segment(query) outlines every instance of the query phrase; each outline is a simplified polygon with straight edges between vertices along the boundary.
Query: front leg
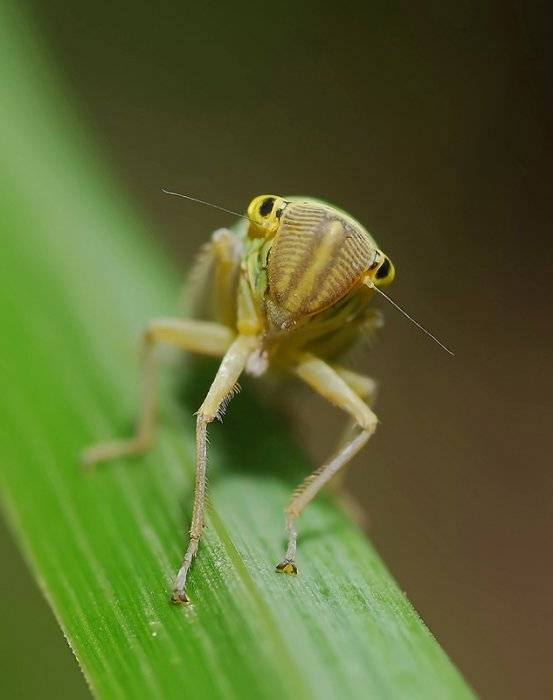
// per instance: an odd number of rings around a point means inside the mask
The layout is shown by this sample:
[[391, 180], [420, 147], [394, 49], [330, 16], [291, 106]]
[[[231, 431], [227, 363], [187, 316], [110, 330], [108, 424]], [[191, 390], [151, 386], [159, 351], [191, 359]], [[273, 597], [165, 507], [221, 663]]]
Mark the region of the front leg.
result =
[[221, 406], [232, 396], [237, 382], [250, 356], [259, 347], [259, 339], [255, 336], [245, 336], [239, 335], [232, 344], [223, 359], [213, 382], [205, 399], [197, 413], [196, 436], [196, 476], [192, 519], [189, 542], [180, 568], [177, 574], [171, 602], [185, 604], [190, 602], [185, 589], [186, 579], [194, 557], [197, 552], [204, 524], [205, 514], [206, 473], [207, 461], [207, 425], [220, 415]]
[[283, 560], [277, 567], [277, 571], [290, 574], [296, 574], [297, 527], [295, 523], [305, 508], [328, 482], [362, 449], [376, 429], [377, 419], [373, 412], [338, 372], [325, 362], [310, 354], [303, 354], [294, 370], [299, 377], [332, 403], [348, 413], [353, 418], [358, 429], [356, 435], [336, 452], [330, 459], [305, 479], [294, 492], [286, 510], [286, 522], [289, 540], [287, 550]]

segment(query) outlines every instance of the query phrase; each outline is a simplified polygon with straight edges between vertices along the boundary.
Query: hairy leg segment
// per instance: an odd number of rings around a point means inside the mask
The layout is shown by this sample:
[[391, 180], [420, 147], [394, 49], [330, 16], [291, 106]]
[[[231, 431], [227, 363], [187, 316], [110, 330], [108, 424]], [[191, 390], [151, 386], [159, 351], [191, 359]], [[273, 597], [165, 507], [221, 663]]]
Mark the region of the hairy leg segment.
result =
[[361, 377], [346, 370], [335, 369], [325, 362], [310, 354], [303, 354], [294, 370], [299, 377], [322, 396], [354, 418], [356, 429], [354, 436], [341, 446], [333, 456], [304, 480], [293, 493], [286, 510], [286, 526], [288, 534], [288, 546], [283, 559], [277, 566], [277, 571], [289, 574], [296, 574], [297, 529], [296, 522], [306, 507], [329, 481], [362, 449], [376, 429], [377, 417], [368, 405], [359, 396], [355, 389], [366, 395], [370, 393], [371, 380], [362, 381]]
[[101, 462], [119, 458], [142, 454], [152, 445], [155, 433], [155, 422], [157, 403], [157, 363], [155, 354], [156, 346], [162, 342], [191, 352], [218, 357], [222, 357], [230, 346], [235, 335], [232, 330], [220, 324], [198, 321], [174, 319], [160, 319], [150, 322], [144, 334], [144, 356], [142, 374], [142, 391], [139, 416], [135, 435], [128, 439], [111, 441], [90, 447], [83, 452], [82, 459], [84, 465], [89, 468]]
[[186, 579], [194, 557], [196, 555], [205, 520], [205, 501], [207, 457], [207, 426], [218, 416], [222, 405], [233, 395], [237, 381], [244, 368], [251, 353], [255, 351], [258, 345], [258, 339], [254, 336], [245, 336], [239, 335], [232, 344], [225, 355], [213, 382], [205, 399], [197, 413], [196, 436], [196, 477], [192, 521], [189, 536], [189, 542], [180, 568], [177, 574], [172, 599], [174, 603], [186, 603], [190, 602], [185, 589]]

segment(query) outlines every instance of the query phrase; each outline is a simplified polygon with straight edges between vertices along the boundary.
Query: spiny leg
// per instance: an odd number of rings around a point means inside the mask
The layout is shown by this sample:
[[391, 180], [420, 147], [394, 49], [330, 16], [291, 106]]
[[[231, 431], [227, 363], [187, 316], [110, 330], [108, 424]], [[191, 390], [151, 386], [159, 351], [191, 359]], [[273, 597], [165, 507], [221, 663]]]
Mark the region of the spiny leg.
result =
[[377, 418], [369, 407], [355, 392], [340, 374], [328, 364], [313, 355], [303, 354], [294, 370], [297, 375], [321, 395], [352, 416], [359, 430], [357, 434], [343, 446], [326, 462], [305, 479], [294, 492], [286, 510], [286, 523], [288, 534], [288, 547], [283, 560], [277, 567], [277, 571], [290, 574], [297, 573], [296, 561], [297, 537], [296, 521], [306, 507], [341, 468], [345, 466], [364, 446], [376, 429]]
[[[327, 485], [327, 490], [333, 494], [336, 499], [353, 520], [361, 526], [368, 526], [368, 515], [366, 509], [359, 505], [355, 498], [345, 489], [345, 479], [348, 469], [342, 469], [333, 477]], [[374, 379], [338, 365], [332, 364], [332, 368], [340, 375], [352, 390], [372, 408], [376, 400], [377, 388], [377, 383]], [[346, 425], [337, 442], [339, 448], [352, 439], [357, 424], [354, 418], [349, 418]]]
[[139, 454], [147, 450], [153, 442], [157, 399], [157, 365], [155, 353], [156, 346], [160, 343], [166, 343], [192, 352], [219, 357], [223, 356], [231, 344], [235, 335], [231, 329], [219, 324], [198, 321], [174, 319], [159, 319], [151, 322], [144, 334], [144, 361], [143, 365], [141, 407], [135, 435], [131, 439], [106, 442], [89, 448], [84, 452], [82, 458], [85, 466], [91, 467], [100, 462], [116, 458]]
[[196, 477], [193, 510], [189, 541], [181, 566], [177, 574], [171, 601], [178, 603], [188, 603], [189, 599], [185, 590], [186, 579], [193, 559], [197, 552], [204, 524], [205, 514], [206, 473], [207, 461], [207, 425], [218, 416], [222, 406], [232, 395], [237, 381], [244, 368], [251, 353], [255, 351], [258, 346], [258, 339], [254, 336], [238, 336], [228, 350], [223, 359], [213, 382], [205, 399], [197, 413], [196, 436], [197, 453], [196, 458]]
[[[372, 378], [353, 371], [340, 365], [332, 364], [331, 367], [346, 383], [357, 395], [361, 399], [372, 409], [376, 400], [377, 388], [377, 382]], [[337, 449], [351, 440], [353, 436], [357, 423], [356, 418], [350, 417], [347, 422], [337, 442]], [[346, 473], [345, 471], [340, 471], [330, 483], [329, 486], [339, 488]]]
[[219, 229], [212, 234], [212, 244], [217, 262], [212, 281], [214, 291], [215, 317], [230, 327], [236, 325], [236, 312], [235, 303], [237, 274], [239, 270], [241, 257], [239, 251], [240, 243], [236, 235], [227, 229]]
[[206, 311], [207, 316], [234, 328], [236, 320], [236, 311], [234, 302], [236, 291], [236, 280], [240, 265], [242, 243], [239, 237], [228, 229], [221, 228], [213, 233], [209, 242], [203, 245], [188, 276], [183, 290], [184, 294], [183, 299], [184, 307], [193, 318], [203, 316]]
[[349, 369], [342, 366], [333, 364], [331, 367], [361, 399], [366, 402], [369, 407], [373, 406], [376, 398], [377, 388], [377, 382], [372, 378]]

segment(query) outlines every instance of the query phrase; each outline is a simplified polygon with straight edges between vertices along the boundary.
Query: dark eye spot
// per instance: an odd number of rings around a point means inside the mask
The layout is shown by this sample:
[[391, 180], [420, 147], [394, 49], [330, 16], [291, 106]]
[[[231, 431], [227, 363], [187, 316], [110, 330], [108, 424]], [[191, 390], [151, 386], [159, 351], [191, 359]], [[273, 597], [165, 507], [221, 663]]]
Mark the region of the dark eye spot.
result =
[[261, 216], [266, 216], [270, 214], [273, 208], [274, 202], [274, 198], [268, 198], [264, 200], [259, 209], [259, 214], [260, 212]]
[[385, 259], [381, 266], [376, 273], [376, 279], [382, 280], [388, 277], [391, 271], [391, 267], [389, 259], [385, 257]]

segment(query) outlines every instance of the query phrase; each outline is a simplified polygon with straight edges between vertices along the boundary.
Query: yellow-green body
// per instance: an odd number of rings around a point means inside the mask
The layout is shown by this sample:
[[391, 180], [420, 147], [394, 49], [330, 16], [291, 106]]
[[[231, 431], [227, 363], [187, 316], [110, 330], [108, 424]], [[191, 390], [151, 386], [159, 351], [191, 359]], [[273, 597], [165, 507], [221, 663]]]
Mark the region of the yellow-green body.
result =
[[84, 452], [85, 464], [92, 465], [111, 458], [142, 453], [154, 440], [156, 397], [156, 344], [165, 343], [188, 351], [222, 358], [220, 366], [206, 396], [196, 414], [196, 480], [189, 542], [175, 581], [172, 599], [175, 603], [190, 603], [184, 586], [204, 528], [207, 461], [207, 426], [223, 412], [243, 372], [259, 376], [271, 367], [289, 371], [352, 418], [353, 434], [328, 461], [306, 478], [294, 492], [286, 511], [288, 548], [276, 571], [296, 574], [297, 519], [311, 500], [362, 449], [376, 429], [377, 419], [371, 407], [375, 386], [374, 381], [334, 362], [334, 358], [364, 334], [380, 325], [380, 315], [368, 306], [375, 288], [393, 281], [394, 267], [365, 229], [345, 212], [313, 199], [261, 195], [251, 202], [247, 215], [248, 225], [216, 231], [204, 249], [193, 276], [200, 292], [211, 290], [211, 320], [162, 318], [151, 321], [144, 335], [145, 353], [141, 410], [136, 433], [132, 438], [97, 445]]
[[[393, 277], [393, 268], [364, 227], [344, 212], [318, 200], [297, 197], [286, 199], [264, 195], [252, 202], [248, 211], [249, 224], [238, 224], [232, 235], [235, 240], [227, 243], [227, 250], [232, 250], [232, 262], [228, 264], [224, 274], [227, 282], [213, 287], [217, 297], [215, 320], [232, 325], [240, 335], [262, 335], [263, 342], [257, 374], [269, 366], [286, 366], [293, 362], [299, 353], [309, 352], [326, 359], [331, 359], [345, 351], [362, 336], [381, 325], [381, 314], [368, 305], [375, 290], [365, 283], [368, 275], [379, 285], [389, 283]], [[259, 216], [259, 208], [269, 200], [274, 200], [271, 217]], [[376, 275], [386, 260], [389, 272], [385, 279], [376, 280]]]

